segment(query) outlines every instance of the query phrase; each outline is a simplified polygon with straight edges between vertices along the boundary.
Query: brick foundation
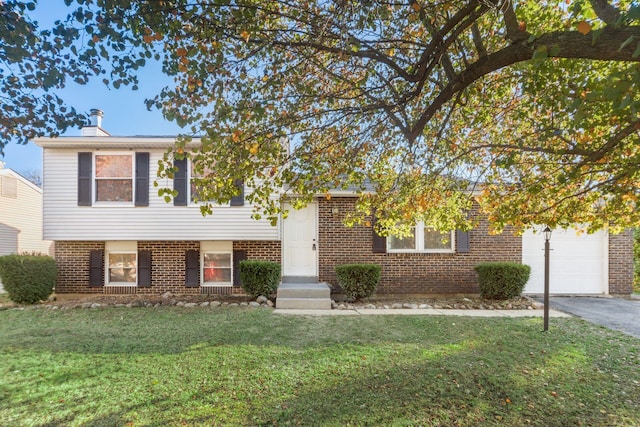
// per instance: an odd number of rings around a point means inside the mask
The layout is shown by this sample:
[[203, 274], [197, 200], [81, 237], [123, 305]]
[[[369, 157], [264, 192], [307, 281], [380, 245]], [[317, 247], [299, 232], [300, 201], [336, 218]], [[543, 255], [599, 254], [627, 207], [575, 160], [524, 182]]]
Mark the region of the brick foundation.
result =
[[319, 279], [336, 285], [335, 266], [348, 263], [374, 263], [382, 266], [382, 274], [377, 293], [460, 294], [478, 293], [477, 277], [473, 267], [480, 262], [493, 261], [509, 261], [522, 262], [522, 240], [508, 228], [500, 235], [492, 236], [488, 234], [488, 223], [484, 220], [470, 232], [470, 251], [466, 253], [374, 253], [372, 249], [373, 241], [371, 227], [362, 226], [347, 228], [342, 223], [347, 212], [353, 211], [355, 199], [345, 197], [328, 200], [322, 199], [318, 200], [319, 232]]
[[[185, 251], [190, 250], [200, 250], [200, 241], [138, 241], [138, 250], [150, 250], [152, 271], [150, 287], [138, 287], [133, 290], [138, 294], [159, 294], [169, 291], [176, 294], [191, 295], [201, 293], [201, 289], [197, 287], [185, 287]], [[56, 293], [104, 293], [106, 288], [89, 286], [89, 262], [91, 250], [100, 249], [104, 250], [105, 242], [69, 241], [57, 241], [55, 247], [55, 256], [58, 269], [58, 276], [56, 284]], [[246, 250], [249, 259], [274, 261], [280, 263], [281, 257], [281, 242], [265, 241], [240, 241], [233, 244], [233, 250]], [[243, 294], [242, 287], [233, 287], [233, 294]]]

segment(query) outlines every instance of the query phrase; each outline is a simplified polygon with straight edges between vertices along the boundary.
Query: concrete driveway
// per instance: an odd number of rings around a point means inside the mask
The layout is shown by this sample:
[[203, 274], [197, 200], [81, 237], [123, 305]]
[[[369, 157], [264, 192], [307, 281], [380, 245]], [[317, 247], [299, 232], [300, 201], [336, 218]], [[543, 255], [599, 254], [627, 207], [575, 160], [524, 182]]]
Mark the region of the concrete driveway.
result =
[[555, 309], [571, 314], [575, 315], [593, 323], [626, 333], [635, 337], [640, 338], [640, 300], [629, 300], [616, 298], [596, 297], [550, 297], [550, 308]]

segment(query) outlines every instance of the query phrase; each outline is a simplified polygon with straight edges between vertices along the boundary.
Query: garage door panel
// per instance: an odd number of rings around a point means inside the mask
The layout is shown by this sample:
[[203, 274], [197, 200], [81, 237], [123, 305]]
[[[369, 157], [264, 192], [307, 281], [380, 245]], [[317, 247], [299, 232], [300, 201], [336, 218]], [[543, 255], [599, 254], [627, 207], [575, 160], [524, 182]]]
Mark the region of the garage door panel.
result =
[[[606, 232], [600, 232], [592, 234], [579, 234], [572, 229], [566, 230], [553, 230], [550, 243], [550, 294], [601, 294], [607, 292], [607, 248], [608, 236]], [[531, 231], [526, 231], [523, 236], [523, 263], [531, 266], [532, 271], [529, 281], [525, 287], [524, 293], [544, 293], [544, 238], [542, 234], [535, 234]]]

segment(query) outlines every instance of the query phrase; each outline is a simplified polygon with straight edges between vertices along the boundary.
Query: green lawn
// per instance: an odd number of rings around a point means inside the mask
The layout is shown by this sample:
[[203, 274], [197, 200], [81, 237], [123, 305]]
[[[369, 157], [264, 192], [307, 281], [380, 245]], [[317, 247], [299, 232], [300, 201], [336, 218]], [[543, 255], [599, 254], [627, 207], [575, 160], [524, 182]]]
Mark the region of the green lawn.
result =
[[0, 311], [0, 424], [4, 426], [288, 425], [501, 426], [640, 426], [640, 340], [575, 319], [551, 319], [551, 331], [542, 334], [541, 319], [485, 319], [408, 316], [350, 316], [310, 318], [275, 315], [266, 309], [160, 307], [156, 308], [107, 308], [101, 309]]

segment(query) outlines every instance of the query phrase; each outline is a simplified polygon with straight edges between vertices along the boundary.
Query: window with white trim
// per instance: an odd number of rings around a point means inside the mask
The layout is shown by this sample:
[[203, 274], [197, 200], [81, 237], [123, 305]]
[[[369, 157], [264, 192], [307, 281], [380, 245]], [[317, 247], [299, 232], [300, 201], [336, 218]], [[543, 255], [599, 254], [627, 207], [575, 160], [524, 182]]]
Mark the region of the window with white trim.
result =
[[106, 257], [106, 285], [117, 286], [137, 286], [137, 242], [125, 241], [127, 242], [106, 242], [105, 247]]
[[440, 232], [428, 226], [425, 226], [423, 222], [419, 222], [415, 227], [412, 227], [409, 235], [404, 237], [398, 237], [390, 235], [387, 239], [387, 252], [410, 253], [414, 252], [425, 253], [445, 253], [454, 252], [454, 232]]
[[233, 282], [233, 243], [229, 241], [221, 241], [217, 242], [211, 241], [203, 241], [201, 244], [201, 278], [203, 286], [232, 286]]
[[94, 178], [95, 202], [120, 203], [133, 203], [134, 167], [134, 157], [133, 153], [96, 153], [94, 156]]
[[199, 179], [204, 179], [213, 174], [213, 170], [205, 166], [203, 173], [198, 173], [195, 169], [193, 161], [189, 160], [190, 165], [189, 170], [189, 181], [190, 203], [204, 202], [207, 201], [200, 198], [200, 194], [195, 181]]

